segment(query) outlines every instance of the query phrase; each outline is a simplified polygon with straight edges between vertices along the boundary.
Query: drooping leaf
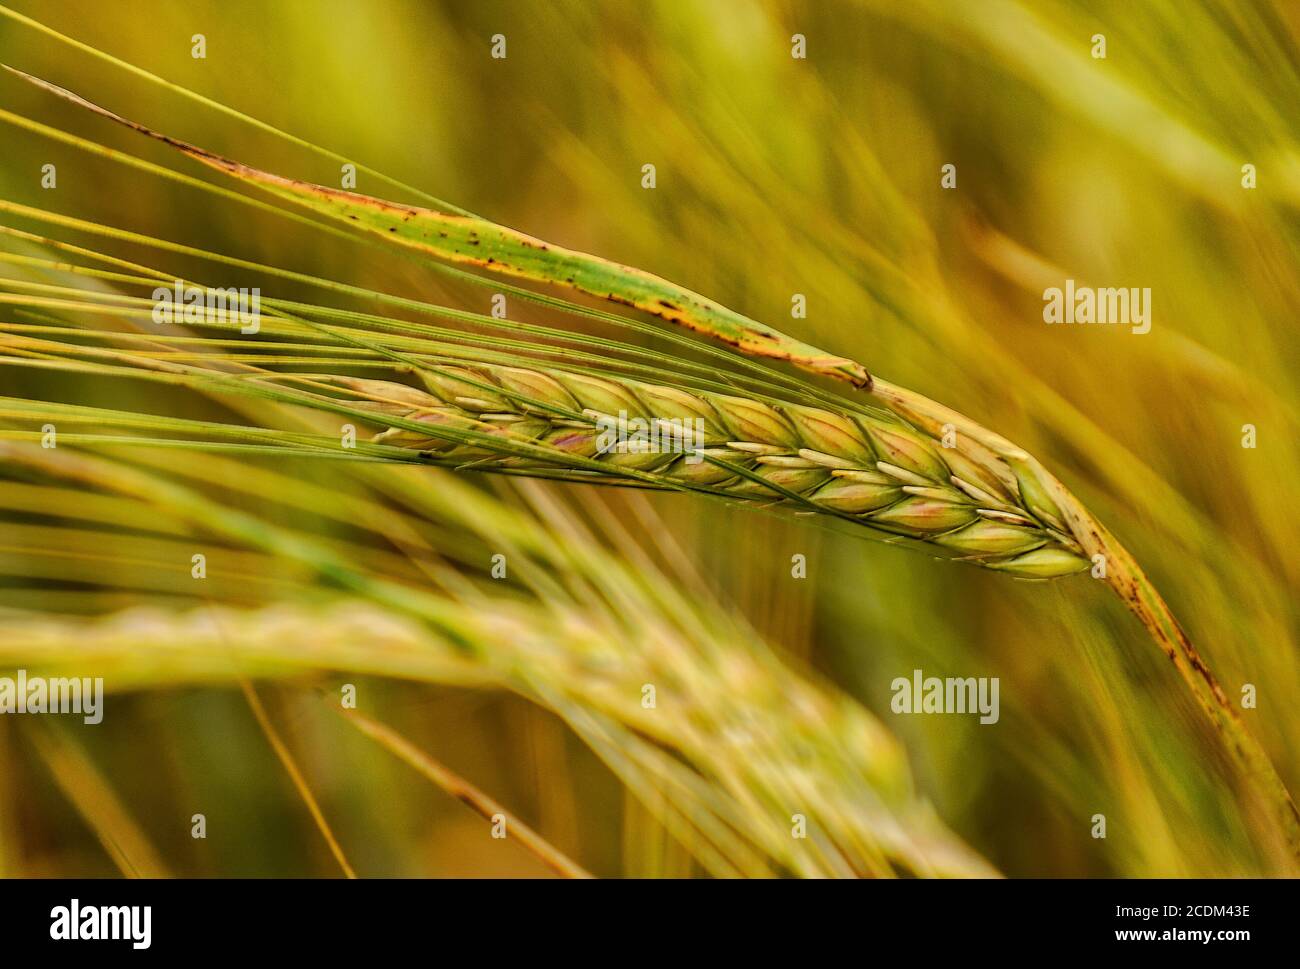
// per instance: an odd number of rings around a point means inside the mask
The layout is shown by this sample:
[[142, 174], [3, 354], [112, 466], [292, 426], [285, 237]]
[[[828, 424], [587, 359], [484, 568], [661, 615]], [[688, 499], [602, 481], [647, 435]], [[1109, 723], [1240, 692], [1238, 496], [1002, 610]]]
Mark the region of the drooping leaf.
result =
[[747, 355], [790, 362], [800, 368], [869, 390], [873, 380], [862, 364], [829, 353], [751, 319], [697, 293], [648, 272], [544, 241], [485, 219], [441, 212], [305, 182], [257, 169], [164, 134], [115, 113], [57, 85], [5, 65], [6, 69], [35, 85], [99, 115], [166, 144], [204, 164], [323, 215], [445, 261], [476, 266], [499, 274], [565, 287], [631, 307], [722, 342]]

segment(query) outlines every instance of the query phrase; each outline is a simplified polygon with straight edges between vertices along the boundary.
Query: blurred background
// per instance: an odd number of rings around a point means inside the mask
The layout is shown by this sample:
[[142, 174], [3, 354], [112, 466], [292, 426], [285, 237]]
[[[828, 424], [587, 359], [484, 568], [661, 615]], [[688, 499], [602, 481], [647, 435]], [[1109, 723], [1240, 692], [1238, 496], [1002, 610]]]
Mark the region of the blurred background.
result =
[[[1259, 706], [1242, 712], [1293, 791], [1300, 785], [1300, 664], [1297, 660], [1297, 449], [1300, 7], [1285, 3], [872, 0], [865, 2], [397, 2], [7, 2], [10, 7], [86, 43], [495, 221], [659, 274], [951, 406], [1035, 453], [1133, 550], [1235, 701], [1253, 683]], [[673, 587], [739, 643], [762, 643], [814, 688], [878, 719], [910, 769], [902, 804], [941, 819], [952, 839], [1004, 875], [1168, 876], [1280, 874], [1292, 864], [1179, 679], [1136, 622], [1088, 576], [1035, 584], [712, 501], [473, 477], [447, 481], [568, 537], [581, 521], [594, 553]], [[646, 804], [655, 801], [553, 707], [495, 683], [460, 685], [352, 675], [344, 668], [286, 675], [257, 684], [268, 714], [360, 875], [543, 875], [549, 869], [514, 839], [490, 839], [485, 820], [324, 709], [317, 693], [352, 681], [385, 724], [499, 801], [590, 872], [609, 876], [717, 873]], [[337, 876], [340, 869], [237, 685], [206, 674], [149, 679], [110, 695], [104, 724], [71, 732], [0, 717], [0, 871], [9, 876], [116, 875], [114, 840], [173, 875]], [[2, 198], [298, 271], [486, 312], [488, 295], [424, 270], [4, 125]], [[178, 97], [11, 20], [0, 19], [0, 58], [165, 132], [271, 171], [335, 186], [338, 165]], [[0, 559], [0, 607], [97, 617], [135, 606], [192, 607], [190, 586], [133, 588], [119, 576], [52, 563], [8, 521]], [[1001, 721], [892, 715], [890, 681], [919, 667], [929, 675], [1000, 677]], [[1151, 288], [1152, 331], [1043, 324], [1043, 291], [1069, 278], [1083, 285]], [[0, 107], [160, 163], [195, 172], [167, 151], [7, 77], [0, 77]], [[204, 595], [241, 609], [315, 600], [321, 589], [267, 555]], [[158, 409], [150, 385], [109, 387], [1, 367], [3, 393]], [[493, 541], [445, 507], [437, 524], [445, 567], [481, 583]], [[198, 473], [217, 501], [238, 507], [239, 461], [211, 462]], [[328, 485], [337, 471], [309, 463], [281, 470], [308, 486]], [[41, 165], [57, 166], [57, 190], [40, 189]], [[807, 319], [790, 319], [794, 293], [807, 296]], [[207, 839], [191, 838], [191, 816], [207, 816]], [[357, 191], [394, 195], [362, 173]], [[794, 554], [807, 556], [807, 579], [790, 576]], [[507, 57], [491, 57], [492, 35], [505, 35]], [[193, 34], [205, 35], [206, 58], [191, 57]], [[793, 34], [805, 37], [807, 58], [791, 57]], [[641, 187], [644, 164], [656, 166], [656, 188]], [[1257, 188], [1242, 187], [1244, 164], [1256, 166]], [[1107, 816], [1107, 837], [1093, 838], [1094, 814]], [[1242, 448], [1245, 424], [1257, 428], [1257, 448]], [[448, 473], [420, 470], [435, 492]]]

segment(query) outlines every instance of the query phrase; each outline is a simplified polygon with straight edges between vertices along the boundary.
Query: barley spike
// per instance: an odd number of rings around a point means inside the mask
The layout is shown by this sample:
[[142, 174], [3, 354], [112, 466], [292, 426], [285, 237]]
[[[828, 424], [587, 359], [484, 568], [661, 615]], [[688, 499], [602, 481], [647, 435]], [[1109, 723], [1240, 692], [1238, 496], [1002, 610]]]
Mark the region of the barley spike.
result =
[[[430, 427], [428, 433], [392, 426], [374, 436], [375, 442], [417, 449], [445, 462], [472, 463], [477, 470], [518, 471], [541, 468], [563, 471], [574, 458], [601, 463], [616, 480], [620, 473], [667, 487], [702, 488], [729, 496], [850, 519], [879, 532], [923, 541], [942, 553], [1027, 578], [1051, 578], [1075, 573], [1089, 567], [1080, 547], [1044, 515], [1045, 503], [1036, 494], [1026, 501], [1014, 468], [975, 440], [960, 439], [950, 448], [898, 418], [819, 408], [564, 371], [480, 364], [418, 371], [428, 392], [388, 381], [337, 376], [312, 378], [341, 386], [367, 399], [360, 406]], [[521, 456], [507, 446], [510, 442], [540, 445], [555, 455]], [[573, 476], [598, 482], [602, 478], [580, 466]], [[621, 417], [626, 431], [621, 441], [614, 437]]]

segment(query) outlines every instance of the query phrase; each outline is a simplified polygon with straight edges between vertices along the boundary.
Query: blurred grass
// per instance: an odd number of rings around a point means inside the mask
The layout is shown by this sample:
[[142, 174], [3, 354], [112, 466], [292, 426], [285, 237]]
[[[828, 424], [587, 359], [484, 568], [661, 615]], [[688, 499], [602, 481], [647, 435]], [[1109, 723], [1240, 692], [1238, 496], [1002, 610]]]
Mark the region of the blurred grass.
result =
[[[659, 273], [960, 409], [1038, 454], [1136, 552], [1231, 693], [1256, 683], [1261, 706], [1244, 714], [1293, 790], [1300, 788], [1297, 523], [1298, 226], [1298, 20], [1295, 5], [1080, 2], [723, 3], [385, 4], [363, 15], [352, 4], [133, 3], [128, 19], [91, 2], [12, 5], [60, 30], [505, 224]], [[809, 661], [853, 693], [906, 743], [923, 791], [954, 830], [1006, 874], [1235, 875], [1285, 870], [1282, 852], [1234, 789], [1231, 772], [1168, 668], [1125, 614], [1085, 580], [1046, 590], [736, 510], [654, 495], [646, 500], [711, 594], [788, 652]], [[195, 873], [332, 873], [327, 855], [234, 692], [111, 697], [117, 719], [89, 749], [133, 795], [136, 818], [172, 819], [163, 857], [189, 858]], [[6, 130], [0, 196], [334, 278], [486, 310], [486, 296], [408, 265], [234, 208], [25, 133]], [[620, 857], [683, 871], [638, 808], [626, 808], [611, 775], [565, 733], [565, 791], [529, 775], [545, 731], [510, 697], [379, 685], [407, 735], [456, 750], [456, 768], [517, 809], [579, 818], [583, 858], [595, 871], [620, 871]], [[534, 859], [466, 836], [463, 814], [288, 698], [309, 774], [330, 779], [336, 810], [360, 830], [385, 826], [363, 871], [537, 873]], [[84, 90], [165, 130], [272, 170], [336, 185], [330, 164], [194, 108], [0, 20], [0, 60]], [[21, 742], [25, 724], [0, 723], [26, 795], [0, 822], [0, 853], [13, 873], [100, 873], [113, 870]], [[995, 728], [889, 714], [889, 680], [919, 666], [931, 674], [1001, 676], [1003, 719]], [[1153, 288], [1155, 321], [1149, 336], [1041, 325], [1041, 290], [1064, 279]], [[0, 104], [167, 165], [166, 151], [95, 123], [3, 77]], [[69, 592], [35, 571], [37, 557], [7, 555], [2, 601], [62, 612]], [[272, 602], [285, 564], [251, 558], [222, 596]], [[188, 840], [188, 802], [222, 804], [228, 819], [220, 847]], [[164, 783], [137, 791], [153, 766], [131, 747], [145, 725], [168, 753]], [[110, 407], [148, 407], [150, 388], [116, 388]], [[151, 599], [160, 590], [109, 593], [103, 610]], [[18, 396], [40, 379], [6, 368], [0, 379]], [[623, 512], [623, 497], [582, 494], [583, 505]], [[958, 190], [939, 191], [939, 167], [957, 164]], [[58, 165], [58, 190], [39, 189], [40, 165]], [[789, 320], [793, 292], [808, 295], [808, 320]], [[788, 57], [793, 32], [808, 36], [808, 61]], [[508, 36], [508, 59], [488, 58], [489, 36]], [[1258, 165], [1259, 189], [1241, 189], [1239, 166]], [[301, 467], [306, 485], [327, 485], [334, 471]], [[789, 578], [793, 553], [808, 555], [809, 579]], [[1107, 840], [1088, 837], [1091, 815], [1110, 818]], [[1258, 450], [1238, 446], [1243, 423], [1259, 427]], [[189, 58], [193, 33], [207, 35], [208, 59]], [[1087, 56], [1096, 32], [1107, 35], [1107, 60]], [[644, 163], [658, 166], [658, 189], [639, 187]], [[209, 480], [233, 482], [244, 472], [228, 466]]]

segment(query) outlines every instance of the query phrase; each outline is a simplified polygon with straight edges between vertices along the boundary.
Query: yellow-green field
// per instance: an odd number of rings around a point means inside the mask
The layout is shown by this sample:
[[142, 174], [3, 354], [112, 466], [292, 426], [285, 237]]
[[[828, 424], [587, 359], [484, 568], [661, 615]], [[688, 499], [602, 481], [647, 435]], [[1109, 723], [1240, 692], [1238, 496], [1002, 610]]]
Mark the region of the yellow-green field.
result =
[[[1295, 876], [1300, 864], [1300, 651], [1299, 620], [1300, 8], [1295, 3], [1062, 0], [514, 2], [4, 2], [0, 78], [0, 714], [0, 874], [7, 876]], [[704, 456], [604, 450], [596, 432], [621, 410], [649, 421], [701, 419]], [[103, 679], [102, 720], [4, 707], [22, 676]], [[994, 686], [992, 710], [914, 708], [926, 676]]]

